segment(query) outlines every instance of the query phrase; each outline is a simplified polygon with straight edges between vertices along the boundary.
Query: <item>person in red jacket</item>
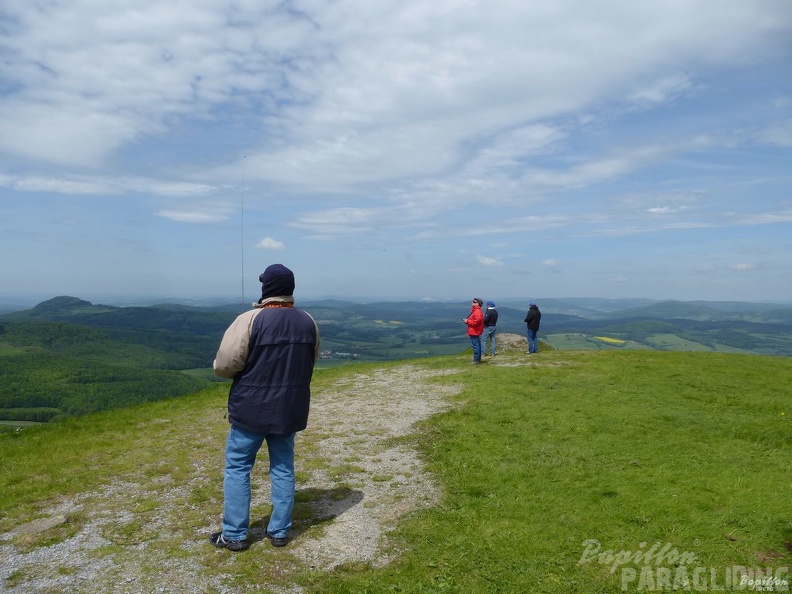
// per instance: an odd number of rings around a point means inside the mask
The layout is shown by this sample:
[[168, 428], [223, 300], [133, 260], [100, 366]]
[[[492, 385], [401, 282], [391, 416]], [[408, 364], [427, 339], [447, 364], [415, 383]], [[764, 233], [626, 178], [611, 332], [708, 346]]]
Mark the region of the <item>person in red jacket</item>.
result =
[[481, 343], [481, 336], [484, 330], [484, 324], [483, 315], [481, 311], [481, 307], [483, 303], [481, 299], [474, 298], [472, 302], [471, 312], [467, 318], [463, 318], [463, 322], [467, 324], [467, 333], [470, 338], [471, 344], [473, 348], [473, 359], [471, 364], [479, 364], [481, 361], [482, 350]]

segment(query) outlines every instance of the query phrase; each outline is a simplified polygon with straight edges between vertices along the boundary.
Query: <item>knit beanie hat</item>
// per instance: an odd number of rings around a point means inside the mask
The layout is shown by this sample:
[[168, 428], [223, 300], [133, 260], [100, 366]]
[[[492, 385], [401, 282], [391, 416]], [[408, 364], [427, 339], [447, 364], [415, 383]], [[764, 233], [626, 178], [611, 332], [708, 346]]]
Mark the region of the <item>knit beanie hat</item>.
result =
[[486, 303], [486, 304], [488, 308], [495, 308], [495, 303], [491, 300]]
[[282, 264], [274, 264], [267, 267], [265, 271], [258, 277], [262, 284], [262, 300], [270, 297], [279, 296], [292, 296], [294, 292], [295, 284], [293, 272]]

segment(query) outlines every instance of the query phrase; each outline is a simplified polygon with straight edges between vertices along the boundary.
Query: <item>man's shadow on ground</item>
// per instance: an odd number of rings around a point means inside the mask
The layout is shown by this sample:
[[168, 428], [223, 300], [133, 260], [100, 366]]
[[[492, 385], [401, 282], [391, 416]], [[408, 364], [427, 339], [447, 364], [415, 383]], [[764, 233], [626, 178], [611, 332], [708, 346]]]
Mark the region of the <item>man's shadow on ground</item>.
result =
[[[295, 504], [293, 512], [293, 525], [289, 534], [290, 541], [296, 538], [311, 527], [328, 523], [362, 501], [364, 496], [362, 491], [344, 486], [331, 489], [308, 488], [297, 490], [295, 496]], [[266, 530], [271, 516], [267, 516], [251, 522], [247, 538], [251, 543], [266, 539]]]

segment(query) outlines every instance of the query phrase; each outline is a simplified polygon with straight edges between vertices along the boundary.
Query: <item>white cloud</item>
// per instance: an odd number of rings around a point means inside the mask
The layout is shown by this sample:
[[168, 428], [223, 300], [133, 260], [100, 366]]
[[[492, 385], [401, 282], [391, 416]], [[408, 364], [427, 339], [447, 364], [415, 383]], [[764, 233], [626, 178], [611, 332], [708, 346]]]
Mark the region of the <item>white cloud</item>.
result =
[[628, 101], [639, 106], [646, 107], [658, 104], [666, 103], [674, 99], [692, 86], [688, 75], [681, 74], [663, 78], [653, 82], [649, 85], [634, 92], [629, 95]]
[[497, 267], [500, 266], [504, 266], [504, 263], [494, 258], [477, 255], [476, 258], [478, 262], [484, 266], [492, 267], [493, 266]]
[[303, 213], [288, 224], [289, 226], [306, 231], [315, 239], [333, 239], [340, 236], [346, 236], [364, 233], [371, 229], [371, 225], [378, 220], [378, 209], [350, 208], [340, 208], [328, 210]]
[[792, 106], [792, 97], [788, 96], [778, 96], [773, 101], [773, 106], [777, 109], [785, 109]]
[[[741, 222], [746, 225], [756, 225], [775, 224], [792, 223], [792, 210], [781, 211], [776, 212], [756, 213], [749, 213]], [[735, 221], [735, 223], [739, 223], [741, 221]]]
[[285, 245], [280, 241], [274, 239], [268, 236], [264, 238], [258, 243], [256, 245], [257, 248], [268, 250], [281, 250], [285, 249]]
[[175, 221], [184, 223], [205, 224], [218, 222], [223, 220], [227, 217], [219, 213], [192, 211], [161, 210], [157, 212], [157, 216]]
[[48, 192], [73, 195], [86, 195], [115, 194], [116, 192], [112, 185], [100, 180], [87, 180], [52, 178], [44, 178], [36, 176], [13, 179], [9, 177], [1, 184], [23, 192]]
[[752, 263], [738, 263], [731, 266], [730, 265], [730, 269], [735, 271], [742, 272], [748, 272], [756, 270], [757, 266]]
[[226, 201], [219, 199], [215, 201], [202, 200], [197, 202], [185, 200], [179, 200], [179, 209], [166, 208], [156, 212], [157, 216], [179, 222], [199, 224], [218, 223], [230, 219], [234, 211], [234, 207]]
[[224, 190], [204, 184], [181, 181], [170, 181], [163, 179], [152, 179], [131, 177], [111, 178], [104, 176], [89, 176], [79, 175], [64, 177], [18, 176], [0, 174], [0, 187], [5, 187], [24, 192], [44, 192], [74, 195], [118, 195], [130, 192], [168, 197], [189, 197], [204, 196]]
[[[220, 2], [145, 2], [132, 5], [118, 1], [96, 2], [89, 0], [78, 0], [66, 6], [51, 4], [45, 8], [21, 3], [7, 9], [5, 45], [13, 59], [7, 61], [3, 75], [10, 90], [0, 102], [0, 150], [48, 163], [98, 165], [121, 146], [166, 133], [183, 118], [208, 118], [213, 107], [234, 102], [242, 93], [266, 93], [272, 100], [288, 71], [283, 69], [284, 52], [298, 51], [313, 26], [304, 19], [292, 19], [265, 2], [233, 6]], [[10, 25], [16, 20], [18, 30]]]
[[756, 137], [760, 142], [774, 146], [787, 148], [792, 147], [792, 119], [775, 122], [772, 126], [760, 132]]
[[499, 133], [487, 142], [468, 166], [468, 172], [472, 174], [489, 174], [493, 171], [504, 169], [511, 169], [522, 164], [530, 157], [547, 152], [550, 147], [564, 138], [567, 134], [558, 127], [542, 124], [519, 127]]

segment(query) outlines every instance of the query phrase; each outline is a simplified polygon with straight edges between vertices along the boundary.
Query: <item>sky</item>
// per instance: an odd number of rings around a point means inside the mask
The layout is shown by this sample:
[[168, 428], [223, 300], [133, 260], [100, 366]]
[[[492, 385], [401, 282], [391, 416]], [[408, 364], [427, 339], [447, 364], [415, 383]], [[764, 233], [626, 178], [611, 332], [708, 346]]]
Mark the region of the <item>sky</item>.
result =
[[0, 295], [69, 295], [91, 300], [120, 296], [215, 297], [254, 301], [260, 294], [259, 275], [269, 263], [283, 263], [296, 273], [296, 299], [333, 296], [412, 299], [585, 297], [792, 302], [792, 3], [787, 0], [553, 0], [168, 0], [4, 0], [0, 12]]

